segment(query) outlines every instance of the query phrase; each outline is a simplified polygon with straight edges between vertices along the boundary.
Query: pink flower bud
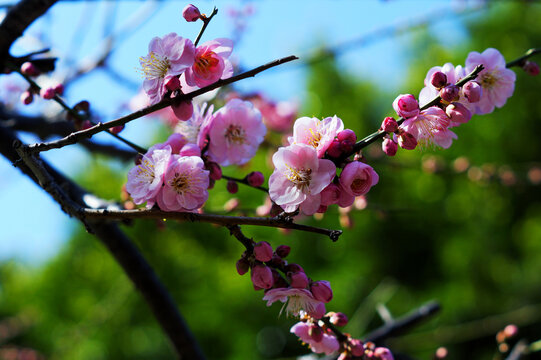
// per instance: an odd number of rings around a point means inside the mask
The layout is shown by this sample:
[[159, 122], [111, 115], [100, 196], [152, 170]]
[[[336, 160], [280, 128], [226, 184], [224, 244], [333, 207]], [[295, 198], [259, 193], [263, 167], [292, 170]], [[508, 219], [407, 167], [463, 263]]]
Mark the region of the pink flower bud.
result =
[[48, 100], [54, 98], [55, 94], [55, 92], [53, 88], [42, 88], [40, 91], [40, 96], [44, 99]]
[[450, 102], [457, 101], [459, 98], [459, 92], [460, 90], [456, 85], [452, 84], [445, 87], [440, 90], [440, 95], [443, 100], [450, 103]]
[[394, 358], [392, 354], [389, 349], [382, 347], [377, 347], [374, 351], [374, 355], [375, 359], [380, 360], [394, 360]]
[[438, 71], [434, 73], [433, 73], [430, 81], [433, 87], [438, 88], [438, 89], [444, 87], [447, 83], [447, 77], [443, 72], [439, 71]]
[[212, 161], [208, 161], [206, 164], [206, 168], [210, 171], [209, 177], [213, 180], [220, 180], [222, 177], [222, 171], [220, 165], [217, 163]]
[[340, 196], [340, 191], [339, 187], [335, 184], [334, 183], [330, 183], [321, 193], [321, 205], [327, 206], [330, 205], [337, 203], [338, 200]]
[[322, 214], [326, 212], [328, 208], [328, 206], [326, 205], [320, 205], [318, 209], [317, 208], [316, 213], [318, 213]]
[[274, 269], [272, 269], [273, 277], [273, 283], [274, 281], [273, 287], [276, 288], [288, 288], [289, 286], [288, 282]]
[[325, 316], [326, 311], [325, 304], [322, 302], [320, 302], [313, 311], [309, 311], [308, 314], [310, 316], [316, 319], [320, 319], [324, 316]]
[[288, 264], [285, 268], [285, 271], [288, 272], [304, 272], [303, 268], [299, 265], [295, 263], [290, 263], [292, 264]]
[[477, 82], [473, 81], [468, 81], [462, 88], [463, 93], [467, 100], [471, 103], [475, 103], [479, 101], [480, 101], [482, 94], [482, 89], [481, 85]]
[[330, 316], [330, 320], [334, 325], [342, 327], [343, 326], [347, 325], [348, 321], [348, 320], [347, 316], [343, 313], [339, 312], [335, 312]]
[[187, 100], [189, 101], [182, 101], [178, 104], [174, 105], [171, 106], [174, 113], [177, 118], [178, 119], [182, 121], [186, 121], [191, 118], [191, 117], [193, 113], [193, 105], [191, 100]]
[[246, 177], [246, 179], [249, 185], [255, 187], [257, 187], [262, 186], [265, 180], [264, 176], [261, 172], [257, 171], [256, 171], [249, 173]]
[[[287, 263], [284, 259], [277, 255], [273, 255], [273, 257], [270, 262], [273, 267], [280, 268], [284, 267]], [[275, 250], [278, 251], [278, 250], [279, 249]]]
[[55, 85], [53, 89], [54, 89], [55, 93], [59, 95], [63, 95], [64, 91], [64, 87], [63, 84], [59, 84]]
[[289, 246], [285, 245], [281, 245], [276, 248], [276, 253], [280, 258], [284, 258], [288, 256], [290, 252], [291, 248]]
[[372, 167], [364, 163], [358, 161], [354, 161], [346, 165], [342, 171], [339, 178], [340, 185], [343, 190], [354, 196], [358, 196], [366, 194], [371, 188], [373, 186], [377, 184], [379, 180], [378, 174], [374, 171]]
[[414, 96], [410, 94], [401, 94], [394, 100], [393, 105], [394, 109], [400, 117], [406, 118], [411, 118], [417, 116], [420, 112], [418, 103]]
[[315, 299], [323, 302], [326, 303], [330, 302], [332, 300], [333, 296], [332, 290], [329, 282], [324, 280], [320, 280], [320, 281], [313, 282], [310, 286], [310, 290], [312, 293]]
[[540, 70], [539, 66], [536, 62], [530, 61], [526, 61], [524, 65], [523, 66], [523, 70], [528, 74], [532, 76], [536, 76], [539, 74]]
[[252, 268], [251, 273], [251, 279], [254, 285], [264, 289], [268, 289], [272, 287], [274, 282], [273, 280], [273, 276], [272, 272], [270, 268], [264, 265], [257, 265]]
[[249, 262], [243, 257], [239, 259], [236, 264], [236, 268], [239, 275], [243, 275], [248, 272], [249, 268]]
[[308, 334], [314, 341], [320, 343], [323, 338], [324, 333], [322, 329], [322, 328], [315, 324], [311, 324], [308, 330]]
[[228, 180], [226, 187], [228, 192], [232, 194], [234, 194], [238, 192], [238, 186], [237, 182], [236, 182], [232, 180]]
[[269, 243], [265, 241], [261, 241], [256, 244], [253, 251], [256, 259], [262, 262], [266, 262], [271, 260], [273, 256], [273, 251], [272, 247]]
[[88, 113], [89, 111], [90, 105], [88, 101], [84, 100], [82, 101], [81, 101], [74, 106], [74, 109], [77, 111], [82, 111]]
[[165, 87], [170, 91], [174, 91], [180, 88], [180, 81], [178, 77], [177, 76], [173, 76], [165, 83]]
[[415, 149], [417, 145], [417, 141], [413, 135], [407, 132], [402, 130], [398, 135], [398, 143], [400, 147], [407, 150], [411, 150]]
[[40, 75], [41, 72], [40, 71], [33, 63], [29, 62], [26, 62], [21, 65], [21, 69], [20, 69], [22, 73], [28, 76], [33, 77]]
[[201, 150], [198, 145], [191, 143], [187, 143], [180, 149], [179, 154], [181, 156], [196, 156], [200, 157], [201, 155]]
[[354, 144], [356, 141], [356, 135], [354, 131], [350, 129], [345, 129], [336, 135], [339, 142], [347, 141], [350, 143]]
[[398, 129], [398, 125], [396, 121], [393, 117], [386, 117], [383, 121], [380, 129], [386, 132], [394, 132]]
[[183, 10], [182, 15], [184, 19], [188, 22], [193, 22], [197, 21], [200, 17], [201, 15], [199, 9], [195, 6], [191, 4], [188, 4]]
[[332, 158], [339, 158], [342, 154], [342, 150], [340, 144], [341, 144], [340, 141], [336, 140], [333, 140], [329, 146], [327, 150], [327, 154]]
[[29, 105], [33, 100], [33, 96], [32, 92], [28, 91], [24, 91], [20, 96], [20, 101], [25, 105]]
[[125, 127], [125, 125], [118, 125], [120, 126], [116, 126], [109, 129], [110, 132], [114, 134], [117, 134], [121, 132]]
[[288, 273], [288, 275], [290, 279], [290, 286], [293, 288], [303, 289], [307, 287], [309, 282], [308, 278], [304, 272], [298, 272], [296, 273]]
[[351, 350], [351, 354], [356, 357], [360, 357], [364, 354], [365, 350], [363, 342], [357, 339], [351, 339], [349, 342], [349, 346]]
[[396, 153], [398, 149], [398, 144], [393, 140], [389, 138], [385, 138], [382, 143], [382, 149], [386, 155], [390, 156], [394, 156]]
[[453, 123], [459, 124], [466, 123], [471, 119], [472, 115], [470, 111], [462, 104], [457, 102], [454, 102], [446, 107], [446, 113]]

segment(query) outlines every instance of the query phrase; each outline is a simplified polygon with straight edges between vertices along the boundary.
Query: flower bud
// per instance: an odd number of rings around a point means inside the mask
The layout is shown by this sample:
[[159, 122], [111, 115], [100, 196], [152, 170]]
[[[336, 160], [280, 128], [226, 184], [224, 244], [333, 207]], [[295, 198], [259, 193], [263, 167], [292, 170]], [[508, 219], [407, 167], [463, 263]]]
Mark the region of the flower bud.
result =
[[393, 140], [389, 138], [385, 138], [382, 143], [382, 149], [386, 155], [390, 156], [394, 156], [396, 153], [398, 148], [398, 144]]
[[380, 129], [386, 132], [394, 132], [398, 129], [398, 125], [396, 121], [393, 117], [386, 117], [383, 121]]
[[82, 101], [81, 101], [74, 106], [74, 110], [79, 111], [85, 112], [88, 113], [90, 105], [88, 101], [84, 100]]
[[219, 164], [213, 161], [208, 161], [206, 164], [206, 168], [210, 171], [209, 177], [213, 180], [220, 180], [222, 177], [222, 172], [221, 168]]
[[290, 278], [290, 286], [293, 288], [303, 289], [307, 287], [309, 282], [308, 278], [304, 272], [297, 272], [295, 273], [288, 273], [288, 277]]
[[407, 132], [402, 130], [398, 135], [398, 143], [400, 147], [407, 150], [411, 150], [415, 149], [417, 145], [417, 141], [413, 135]]
[[320, 205], [318, 209], [317, 208], [316, 213], [320, 214], [324, 214], [327, 211], [328, 207], [327, 205]]
[[308, 315], [316, 319], [320, 319], [324, 316], [325, 316], [326, 311], [325, 304], [322, 302], [320, 302], [313, 311], [308, 311]]
[[191, 117], [193, 113], [193, 105], [191, 100], [187, 100], [189, 101], [181, 101], [180, 103], [172, 105], [171, 106], [174, 113], [177, 118], [178, 119], [182, 121], [186, 121], [191, 118]]
[[315, 324], [311, 324], [308, 330], [308, 334], [314, 341], [320, 343], [323, 338], [324, 333], [323, 332], [322, 328]]
[[466, 98], [470, 103], [474, 103], [478, 102], [481, 98], [482, 94], [482, 89], [481, 85], [477, 82], [473, 81], [468, 81], [462, 88], [463, 93]]
[[33, 63], [29, 62], [26, 62], [21, 65], [21, 69], [20, 69], [22, 73], [28, 76], [33, 77], [40, 75], [41, 72], [40, 71]]
[[524, 65], [523, 66], [523, 70], [528, 74], [532, 76], [536, 76], [539, 74], [540, 70], [539, 66], [536, 62], [530, 61], [526, 61]]
[[121, 132], [125, 127], [125, 125], [118, 125], [120, 126], [116, 126], [109, 129], [110, 132], [114, 134], [117, 134]]
[[289, 246], [285, 245], [281, 245], [276, 248], [276, 253], [280, 258], [284, 258], [288, 256], [290, 252], [291, 248]]
[[270, 262], [271, 265], [276, 268], [282, 268], [287, 264], [286, 260], [275, 254], [272, 258]]
[[364, 355], [365, 350], [363, 342], [357, 339], [352, 339], [349, 341], [349, 345], [351, 352], [351, 354], [356, 357], [360, 357], [363, 355]]
[[430, 81], [432, 85], [433, 86], [438, 89], [439, 89], [443, 87], [447, 84], [447, 77], [443, 72], [439, 71], [432, 73], [432, 75]]
[[343, 142], [343, 141], [347, 141], [350, 143], [354, 144], [356, 141], [356, 135], [354, 131], [350, 129], [344, 129], [344, 130], [338, 133], [337, 136], [338, 141]]
[[182, 15], [184, 19], [188, 22], [193, 22], [197, 21], [200, 17], [201, 15], [199, 9], [195, 6], [191, 4], [188, 4], [183, 10]]
[[324, 280], [320, 280], [320, 281], [313, 282], [310, 286], [310, 290], [312, 293], [315, 299], [323, 302], [327, 303], [332, 300], [333, 296], [332, 290], [329, 282]]
[[20, 96], [20, 101], [25, 105], [29, 105], [33, 100], [33, 96], [32, 92], [28, 91], [24, 91]]
[[288, 288], [289, 286], [288, 282], [274, 269], [272, 269], [273, 279], [273, 287], [276, 288]]
[[257, 171], [256, 171], [249, 173], [246, 177], [246, 179], [249, 185], [255, 187], [257, 187], [262, 186], [265, 180], [264, 176], [261, 172]]
[[170, 91], [174, 91], [180, 88], [180, 81], [178, 77], [177, 76], [173, 76], [165, 83], [165, 87]]
[[342, 327], [348, 324], [348, 320], [347, 316], [343, 313], [339, 312], [333, 312], [330, 317], [330, 320], [334, 325]]
[[394, 358], [392, 354], [389, 349], [382, 347], [377, 347], [374, 351], [374, 358], [378, 360], [394, 360]]
[[342, 154], [342, 150], [340, 145], [341, 145], [340, 141], [336, 140], [333, 140], [329, 146], [327, 150], [327, 154], [332, 158], [339, 158]]
[[43, 99], [50, 100], [48, 99], [53, 99], [55, 95], [55, 92], [53, 88], [42, 88], [40, 91], [40, 95]]
[[63, 84], [59, 83], [60, 84], [55, 85], [53, 88], [56, 94], [61, 95], [63, 95], [64, 91], [64, 87]]
[[394, 100], [393, 105], [394, 109], [400, 117], [406, 118], [411, 118], [417, 116], [420, 112], [418, 103], [414, 96], [410, 94], [401, 94]]
[[237, 182], [236, 182], [232, 180], [228, 180], [227, 183], [226, 187], [227, 191], [231, 194], [234, 194], [238, 192], [238, 186]]
[[273, 280], [273, 276], [272, 272], [270, 268], [264, 265], [255, 265], [251, 271], [251, 279], [254, 285], [264, 289], [268, 289], [272, 287], [274, 282]]
[[454, 102], [446, 107], [446, 113], [453, 123], [461, 124], [466, 123], [471, 119], [472, 115], [470, 111], [462, 104], [457, 102]]
[[326, 188], [322, 190], [321, 195], [321, 205], [327, 206], [330, 205], [337, 203], [338, 200], [340, 196], [340, 191], [339, 187], [335, 184], [334, 183], [330, 183]]
[[295, 263], [290, 263], [292, 264], [288, 264], [285, 268], [285, 271], [288, 272], [304, 272], [303, 268], [299, 265]]
[[262, 241], [255, 244], [253, 252], [256, 259], [262, 262], [266, 262], [271, 260], [273, 256], [273, 251], [272, 247], [269, 243], [265, 241]]
[[191, 143], [187, 143], [180, 149], [179, 154], [181, 156], [196, 156], [200, 157], [201, 155], [201, 149], [195, 144]]
[[243, 257], [239, 259], [236, 264], [236, 268], [239, 275], [243, 275], [248, 272], [249, 268], [249, 262]]
[[453, 84], [450, 85], [446, 86], [440, 90], [440, 95], [443, 100], [450, 103], [450, 102], [457, 101], [459, 98], [459, 94], [460, 88]]

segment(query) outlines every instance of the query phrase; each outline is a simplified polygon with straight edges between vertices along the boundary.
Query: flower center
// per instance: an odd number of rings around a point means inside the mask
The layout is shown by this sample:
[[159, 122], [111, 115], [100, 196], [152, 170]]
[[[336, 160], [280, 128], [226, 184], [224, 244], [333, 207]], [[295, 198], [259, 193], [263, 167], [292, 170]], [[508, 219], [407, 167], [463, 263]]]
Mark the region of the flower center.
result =
[[289, 173], [286, 173], [286, 177], [299, 189], [303, 191], [309, 186], [311, 179], [311, 175], [312, 169], [297, 169], [293, 168], [286, 164], [287, 168], [289, 169]]
[[245, 143], [245, 132], [243, 128], [237, 125], [232, 124], [226, 129], [225, 136], [226, 140], [228, 144], [229, 145], [233, 144], [240, 145]]
[[138, 166], [137, 175], [141, 180], [141, 182], [151, 183], [154, 181], [155, 177], [154, 165], [147, 159], [143, 158], [142, 163]]
[[215, 72], [216, 68], [219, 64], [219, 60], [217, 55], [212, 51], [209, 50], [196, 57], [194, 70], [198, 76], [205, 78], [209, 77]]
[[307, 139], [309, 144], [315, 148], [317, 148], [318, 147], [322, 137], [321, 133], [316, 130], [315, 132], [311, 127], [309, 130], [310, 134]]
[[140, 62], [142, 67], [141, 71], [148, 80], [164, 78], [166, 74], [170, 67], [170, 62], [166, 56], [162, 56], [157, 54], [151, 51], [147, 57], [141, 57]]
[[498, 78], [494, 73], [490, 72], [487, 72], [481, 76], [481, 84], [483, 88], [489, 88], [493, 86], [498, 80]]
[[360, 192], [362, 189], [365, 183], [367, 177], [366, 174], [363, 173], [363, 174], [362, 178], [356, 178], [352, 183], [350, 187], [355, 192]]
[[183, 174], [175, 173], [174, 178], [169, 181], [169, 185], [180, 195], [182, 195], [186, 192], [190, 192], [190, 180], [187, 174]]

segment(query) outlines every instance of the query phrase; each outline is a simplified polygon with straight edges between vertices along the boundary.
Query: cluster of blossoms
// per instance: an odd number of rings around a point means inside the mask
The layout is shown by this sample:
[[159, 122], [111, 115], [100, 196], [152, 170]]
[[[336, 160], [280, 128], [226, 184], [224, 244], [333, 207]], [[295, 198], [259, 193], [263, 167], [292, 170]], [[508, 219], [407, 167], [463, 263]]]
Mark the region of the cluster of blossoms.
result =
[[[495, 49], [489, 48], [482, 53], [472, 52], [467, 57], [465, 67], [449, 63], [431, 68], [428, 72], [424, 81], [425, 87], [421, 90], [418, 102], [412, 94], [399, 95], [393, 103], [393, 108], [399, 116], [405, 119], [399, 127], [394, 118], [389, 117], [384, 120], [380, 130], [395, 135], [385, 137], [382, 145], [383, 151], [390, 156], [394, 156], [399, 146], [406, 149], [414, 149], [418, 144], [425, 145], [435, 145], [447, 149], [458, 136], [449, 129], [468, 122], [474, 114], [481, 115], [491, 113], [495, 107], [502, 107], [513, 93], [516, 74], [507, 68], [503, 55]], [[457, 86], [458, 82], [474, 70], [479, 65], [483, 65], [483, 69], [474, 81], [469, 81], [461, 87]], [[429, 103], [439, 95], [442, 101], [435, 105], [423, 110], [419, 109]], [[527, 70], [530, 74], [535, 75], [535, 71]]]
[[146, 203], [148, 208], [158, 205], [162, 211], [194, 211], [202, 207], [208, 198], [208, 189], [213, 187], [215, 181], [222, 177], [221, 166], [245, 164], [254, 156], [266, 132], [260, 113], [251, 103], [234, 98], [214, 113], [211, 105], [207, 110], [205, 105], [201, 108], [195, 106], [191, 116], [187, 121], [179, 123], [177, 130], [166, 142], [154, 145], [142, 156], [137, 165], [128, 172], [127, 192], [132, 196], [135, 204]]
[[[269, 193], [271, 200], [282, 208], [286, 212], [290, 213], [299, 209], [306, 215], [326, 212], [328, 205], [337, 204], [341, 207], [348, 207], [352, 205], [356, 197], [366, 194], [379, 180], [377, 173], [368, 165], [359, 161], [339, 161], [344, 156], [350, 154], [356, 141], [356, 135], [351, 129], [344, 129], [343, 121], [336, 116], [322, 119], [303, 117], [296, 120], [292, 136], [288, 138], [289, 146], [279, 148], [272, 158], [275, 169], [269, 180]], [[336, 163], [343, 167], [340, 176], [336, 176], [337, 168]]]

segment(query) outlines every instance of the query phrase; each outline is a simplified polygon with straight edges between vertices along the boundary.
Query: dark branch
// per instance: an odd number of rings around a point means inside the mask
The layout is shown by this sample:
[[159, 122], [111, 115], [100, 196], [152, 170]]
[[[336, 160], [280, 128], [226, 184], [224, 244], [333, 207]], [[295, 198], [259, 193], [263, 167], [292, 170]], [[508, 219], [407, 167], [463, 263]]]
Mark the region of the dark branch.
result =
[[506, 66], [508, 68], [516, 66], [523, 66], [528, 58], [529, 58], [537, 54], [541, 53], [541, 48], [533, 48], [531, 49], [530, 49], [521, 57], [507, 63]]
[[254, 186], [250, 185], [246, 178], [242, 179], [237, 178], [228, 176], [226, 175], [222, 175], [222, 178], [228, 180], [237, 182], [262, 191], [266, 193], [268, 193], [268, 189], [262, 186]]
[[194, 45], [196, 48], [202, 36], [208, 25], [214, 16], [218, 13], [218, 10], [215, 6], [210, 16], [202, 19], [203, 23], [203, 25], [201, 29], [194, 42]]

